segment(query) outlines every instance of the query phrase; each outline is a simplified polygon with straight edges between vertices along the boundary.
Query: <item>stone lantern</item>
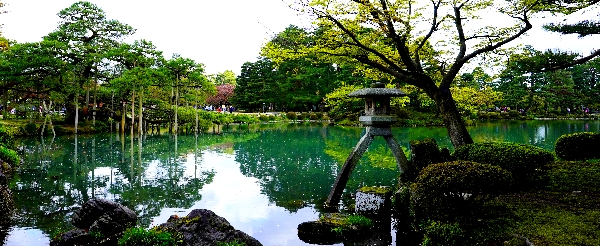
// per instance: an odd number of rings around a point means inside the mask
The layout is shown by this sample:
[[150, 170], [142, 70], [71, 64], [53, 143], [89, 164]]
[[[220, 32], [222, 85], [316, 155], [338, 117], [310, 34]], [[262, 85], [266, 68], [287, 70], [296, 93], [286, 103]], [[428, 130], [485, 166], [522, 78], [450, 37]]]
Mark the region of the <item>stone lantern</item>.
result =
[[407, 160], [403, 152], [398, 143], [392, 134], [391, 125], [397, 122], [397, 118], [390, 115], [390, 105], [391, 97], [401, 97], [407, 95], [399, 89], [385, 88], [385, 84], [381, 83], [374, 83], [371, 88], [361, 89], [350, 93], [348, 96], [361, 98], [365, 98], [365, 106], [364, 115], [358, 119], [366, 128], [366, 132], [355, 147], [345, 162], [335, 181], [335, 182], [326, 202], [328, 206], [337, 206], [352, 171], [360, 158], [368, 148], [375, 136], [380, 136], [384, 137], [394, 156], [398, 165], [399, 170], [402, 172], [408, 171], [408, 167]]

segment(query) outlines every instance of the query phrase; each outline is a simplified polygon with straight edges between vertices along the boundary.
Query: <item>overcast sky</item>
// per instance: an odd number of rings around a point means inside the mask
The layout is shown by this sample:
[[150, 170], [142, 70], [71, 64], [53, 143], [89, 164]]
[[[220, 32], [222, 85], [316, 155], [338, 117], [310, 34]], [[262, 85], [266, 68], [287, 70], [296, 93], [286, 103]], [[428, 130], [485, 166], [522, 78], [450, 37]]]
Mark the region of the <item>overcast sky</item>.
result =
[[[238, 74], [243, 63], [248, 61], [254, 62], [259, 55], [262, 44], [267, 42], [273, 34], [284, 30], [289, 24], [301, 22], [299, 17], [280, 0], [176, 0], [166, 1], [144, 0], [89, 0], [104, 10], [108, 19], [114, 19], [138, 29], [135, 34], [125, 41], [144, 39], [151, 41], [169, 59], [172, 53], [176, 53], [204, 64], [208, 74], [231, 70]], [[5, 37], [20, 42], [40, 42], [43, 36], [56, 29], [59, 19], [56, 13], [74, 4], [77, 0], [3, 0], [8, 5], [2, 8], [10, 13], [0, 15], [0, 23], [4, 24], [2, 31]]]
[[[89, 0], [104, 10], [108, 19], [114, 19], [130, 25], [138, 31], [125, 41], [130, 42], [139, 39], [151, 40], [159, 50], [163, 51], [166, 58], [170, 58], [172, 53], [176, 53], [204, 64], [208, 74], [232, 70], [238, 75], [242, 64], [247, 61], [254, 62], [259, 55], [260, 47], [270, 39], [274, 33], [278, 33], [291, 24], [302, 26], [306, 23], [281, 0], [175, 0], [167, 1], [145, 0]], [[10, 13], [0, 15], [0, 23], [4, 24], [2, 32], [5, 37], [20, 42], [39, 42], [43, 36], [56, 29], [59, 19], [56, 14], [61, 10], [73, 4], [77, 0], [3, 0], [8, 5], [2, 8]], [[592, 48], [600, 48], [600, 36], [579, 39], [575, 36], [561, 36], [541, 31], [539, 27], [541, 20], [534, 20], [535, 28], [523, 42], [533, 44], [536, 49], [560, 48], [572, 50], [588, 54]], [[587, 16], [597, 16], [597, 8], [595, 13], [587, 13]]]

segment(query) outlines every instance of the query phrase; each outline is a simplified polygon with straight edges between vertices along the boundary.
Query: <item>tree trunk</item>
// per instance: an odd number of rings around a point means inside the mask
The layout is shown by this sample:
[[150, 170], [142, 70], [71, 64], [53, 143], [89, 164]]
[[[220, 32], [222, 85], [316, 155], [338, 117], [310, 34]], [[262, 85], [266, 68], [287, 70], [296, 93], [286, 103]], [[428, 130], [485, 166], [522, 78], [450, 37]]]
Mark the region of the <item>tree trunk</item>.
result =
[[135, 114], [134, 116], [135, 102], [135, 91], [134, 89], [132, 93], [132, 97], [131, 116], [131, 133], [130, 133], [132, 138], [133, 138], [134, 128], [135, 125], [134, 124]]
[[77, 92], [75, 96], [75, 122], [74, 133], [77, 134], [78, 130], [78, 125], [79, 113], [78, 102], [79, 92]]
[[175, 90], [175, 109], [174, 126], [174, 130], [176, 136], [178, 133], [178, 105], [179, 99], [178, 82], [178, 77], [177, 80], [177, 84]]
[[126, 112], [127, 108], [126, 107], [127, 104], [126, 103], [122, 103], [121, 120], [121, 127], [120, 131], [123, 135], [124, 134], [125, 128]]
[[143, 90], [140, 90], [139, 97], [138, 95], [139, 101], [139, 113], [138, 128], [138, 132], [140, 136], [143, 134], [143, 122], [142, 124], [143, 113], [142, 115], [143, 109], [142, 101], [143, 95]]
[[96, 114], [97, 108], [97, 85], [98, 84], [94, 83], [94, 96], [93, 100], [92, 117], [92, 123], [95, 127]]
[[473, 141], [460, 114], [458, 110], [455, 102], [452, 97], [450, 90], [439, 89], [435, 94], [433, 98], [443, 119], [443, 121], [446, 127], [451, 141], [455, 149], [459, 148], [459, 147], [464, 145], [473, 143]]

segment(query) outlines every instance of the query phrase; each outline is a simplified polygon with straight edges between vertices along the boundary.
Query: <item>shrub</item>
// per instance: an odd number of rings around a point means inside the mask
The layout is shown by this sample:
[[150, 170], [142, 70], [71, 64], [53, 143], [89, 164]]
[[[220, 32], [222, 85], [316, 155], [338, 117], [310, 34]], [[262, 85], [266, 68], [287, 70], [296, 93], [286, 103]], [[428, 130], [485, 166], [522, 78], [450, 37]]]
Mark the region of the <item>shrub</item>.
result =
[[276, 119], [277, 118], [273, 115], [269, 115], [268, 118], [269, 121], [275, 121]]
[[317, 112], [316, 115], [317, 119], [322, 120], [324, 116], [325, 115], [321, 112]]
[[261, 122], [265, 122], [269, 121], [269, 117], [266, 115], [261, 114], [260, 116], [259, 114], [259, 119]]
[[436, 141], [432, 138], [427, 138], [422, 140], [410, 140], [411, 157], [410, 161], [413, 168], [417, 168], [414, 170], [418, 172], [430, 164], [442, 162], [444, 161]]
[[504, 142], [495, 142], [493, 143], [475, 143], [462, 146], [455, 150], [453, 155], [456, 159], [496, 165], [512, 173], [513, 177], [518, 184], [524, 185], [525, 188], [534, 181], [538, 181], [542, 171], [545, 171], [550, 163], [555, 159], [552, 153], [542, 148], [530, 145]]
[[19, 166], [17, 165], [20, 164], [20, 158], [17, 153], [17, 152], [4, 146], [0, 146], [0, 161], [2, 161], [6, 162], [12, 166], [13, 167]]
[[123, 246], [151, 246], [158, 245], [162, 246], [181, 245], [182, 243], [182, 235], [161, 230], [160, 227], [155, 227], [149, 230], [143, 228], [137, 227], [127, 229], [124, 233], [123, 236], [118, 242], [118, 245]]
[[501, 119], [501, 114], [498, 112], [490, 112], [487, 114], [489, 119]]
[[490, 199], [495, 195], [505, 192], [512, 182], [511, 174], [500, 167], [468, 161], [455, 161], [440, 163], [430, 165], [421, 171], [419, 175], [411, 186], [411, 208], [417, 222], [422, 222], [430, 220], [443, 221], [458, 221], [477, 211], [481, 209], [484, 203]]
[[299, 120], [305, 120], [310, 119], [310, 114], [307, 112], [302, 112], [299, 117]]
[[25, 135], [36, 135], [38, 129], [36, 124], [34, 123], [29, 123], [24, 126], [23, 131]]
[[519, 118], [520, 114], [517, 110], [512, 110], [508, 111], [508, 113], [509, 117], [515, 119], [515, 118]]
[[310, 120], [317, 120], [318, 118], [316, 114], [315, 113], [311, 113], [309, 116]]
[[460, 246], [465, 245], [465, 233], [458, 223], [444, 223], [437, 221], [429, 221], [423, 226], [424, 232], [424, 237], [423, 241], [422, 246]]
[[297, 114], [294, 112], [290, 112], [286, 113], [286, 118], [290, 120], [296, 120], [297, 118]]
[[5, 146], [11, 148], [12, 148], [14, 144], [14, 140], [13, 136], [3, 124], [0, 124], [0, 146]]
[[558, 157], [564, 160], [579, 160], [596, 159], [600, 159], [600, 151], [598, 151], [598, 146], [600, 146], [600, 133], [590, 132], [578, 132], [580, 133], [567, 134], [560, 136], [557, 140], [555, 144], [555, 152]]

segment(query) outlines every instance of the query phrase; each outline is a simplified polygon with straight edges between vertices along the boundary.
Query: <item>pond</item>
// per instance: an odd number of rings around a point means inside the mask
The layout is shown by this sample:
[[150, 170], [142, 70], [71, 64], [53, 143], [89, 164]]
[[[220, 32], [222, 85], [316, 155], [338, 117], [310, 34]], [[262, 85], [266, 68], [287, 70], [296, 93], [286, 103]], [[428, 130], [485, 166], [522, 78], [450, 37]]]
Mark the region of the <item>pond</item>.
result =
[[[165, 222], [170, 215], [184, 216], [193, 209], [202, 208], [209, 209], [228, 220], [234, 227], [251, 235], [265, 245], [307, 245], [297, 237], [297, 224], [318, 219], [339, 169], [364, 132], [364, 128], [350, 128], [307, 123], [280, 125], [255, 125], [222, 134], [182, 135], [150, 135], [141, 137], [115, 134], [104, 134], [88, 136], [58, 136], [54, 139], [37, 137], [20, 139], [19, 143], [23, 148], [25, 163], [12, 179], [11, 184], [19, 216], [11, 228], [0, 231], [0, 241], [7, 245], [48, 245], [51, 234], [70, 228], [70, 215], [83, 203], [92, 198], [104, 198], [121, 203], [139, 213], [141, 225], [147, 227]], [[562, 134], [585, 131], [600, 132], [600, 121], [561, 121], [502, 121], [479, 124], [469, 129], [475, 141], [507, 141], [531, 144], [552, 150], [555, 141]], [[350, 193], [363, 185], [379, 185], [394, 186], [398, 172], [393, 156], [383, 139], [378, 137], [363, 156], [353, 172], [342, 200], [342, 206], [350, 205]], [[451, 147], [445, 128], [394, 128], [394, 134], [406, 152], [409, 140], [433, 137], [441, 147]], [[395, 243], [395, 233], [391, 232], [392, 243]]]

